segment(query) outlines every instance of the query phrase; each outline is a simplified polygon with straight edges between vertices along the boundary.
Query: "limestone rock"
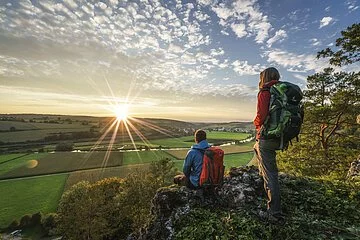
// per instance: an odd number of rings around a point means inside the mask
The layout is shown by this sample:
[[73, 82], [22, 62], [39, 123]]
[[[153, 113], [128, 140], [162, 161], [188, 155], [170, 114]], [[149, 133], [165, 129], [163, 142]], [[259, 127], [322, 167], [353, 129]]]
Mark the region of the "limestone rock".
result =
[[190, 210], [196, 207], [204, 207], [240, 208], [245, 207], [245, 204], [250, 202], [254, 203], [263, 192], [263, 182], [262, 178], [255, 167], [241, 167], [239, 168], [231, 168], [229, 175], [224, 178], [223, 185], [217, 189], [213, 190], [191, 190], [185, 187], [172, 186], [158, 190], [152, 202], [152, 207], [151, 211], [154, 217], [148, 226], [140, 232], [139, 236], [131, 236], [127, 239], [136, 239], [140, 240], [151, 239], [172, 239], [174, 234], [174, 228], [173, 223], [182, 216], [188, 214]]

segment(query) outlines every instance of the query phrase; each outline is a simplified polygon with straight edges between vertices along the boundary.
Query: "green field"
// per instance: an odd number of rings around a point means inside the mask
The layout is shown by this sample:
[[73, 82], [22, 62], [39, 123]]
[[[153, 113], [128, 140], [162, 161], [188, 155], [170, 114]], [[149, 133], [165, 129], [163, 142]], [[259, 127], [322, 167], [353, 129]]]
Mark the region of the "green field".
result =
[[219, 140], [243, 140], [252, 135], [250, 135], [247, 133], [228, 132], [210, 131], [212, 132], [207, 131], [207, 139], [208, 139], [210, 143], [212, 139]]
[[59, 200], [63, 192], [63, 189], [68, 175], [63, 175], [40, 177], [17, 180], [0, 181], [0, 194], [1, 192], [0, 203], [1, 208], [0, 215], [0, 228], [4, 228], [14, 219], [20, 220], [21, 217], [26, 214], [32, 214], [38, 212], [47, 213], [56, 211]]
[[[129, 173], [139, 170], [147, 169], [151, 162], [164, 158], [169, 158], [173, 160], [177, 168], [182, 172], [183, 160], [187, 152], [194, 143], [194, 136], [187, 136], [178, 138], [169, 138], [150, 140], [152, 149], [161, 146], [165, 148], [185, 148], [180, 150], [167, 150], [131, 151], [122, 152], [112, 151], [107, 161], [104, 162], [106, 151], [90, 152], [66, 152], [22, 154], [10, 154], [0, 155], [0, 179], [9, 179], [0, 181], [0, 202], [2, 210], [0, 214], [0, 227], [5, 227], [15, 218], [19, 219], [25, 214], [32, 214], [40, 211], [44, 213], [55, 211], [59, 200], [64, 190], [83, 180], [94, 182], [107, 177], [126, 177]], [[79, 131], [90, 127], [88, 126], [79, 126], [79, 124], [44, 124], [36, 123], [35, 126], [43, 129], [32, 130], [31, 126], [19, 122], [17, 127], [27, 131], [7, 132], [0, 133], [0, 139], [8, 134], [14, 141], [33, 140], [33, 138], [42, 138], [51, 132], [58, 131], [60, 126], [69, 127], [69, 131]], [[233, 166], [245, 165], [252, 159], [252, 152], [245, 152], [252, 150], [253, 142], [237, 145], [231, 145], [222, 147], [226, 153], [224, 161], [227, 169]], [[249, 135], [244, 133], [208, 132], [209, 142], [227, 142], [246, 139]], [[78, 147], [85, 148], [94, 144], [90, 142], [76, 143]], [[114, 143], [113, 150], [122, 147], [124, 143]], [[145, 146], [144, 142], [136, 141], [137, 146]], [[108, 146], [108, 141], [101, 145], [105, 150]], [[33, 177], [21, 179], [10, 179], [29, 176]], [[39, 176], [48, 174], [57, 174], [49, 176]], [[47, 146], [52, 148], [55, 146]]]
[[0, 155], [0, 164], [4, 163], [4, 162], [12, 160], [20, 157], [23, 156], [27, 155], [28, 154], [20, 153], [18, 154], [6, 154]]
[[15, 127], [17, 131], [11, 132], [0, 132], [0, 141], [5, 142], [21, 142], [39, 140], [43, 138], [52, 134], [61, 132], [63, 133], [67, 133], [83, 131], [89, 131], [91, 126], [92, 125], [83, 125], [79, 123], [68, 124], [68, 123], [59, 124], [43, 123], [34, 123], [11, 121], [0, 121], [0, 131], [8, 131], [11, 127]]
[[[99, 168], [103, 166], [122, 166], [123, 153], [119, 152], [111, 152], [107, 161], [104, 161], [105, 156], [105, 152], [80, 153], [68, 152], [59, 152], [57, 153], [52, 153], [32, 154], [4, 164], [6, 170], [0, 169], [1, 173], [0, 178], [8, 178], [28, 176], [32, 176], [55, 173], [73, 171], [83, 169]], [[35, 161], [29, 161], [31, 160], [37, 160]]]
[[[230, 154], [224, 156], [224, 161], [225, 169], [228, 170], [232, 167], [235, 167], [247, 165], [251, 160], [253, 157], [254, 152], [246, 152], [242, 153]], [[174, 160], [175, 166], [179, 171], [182, 171], [184, 161], [182, 160], [176, 160], [175, 162]]]
[[168, 154], [164, 151], [158, 150], [160, 151], [149, 151], [129, 152], [125, 152], [124, 154], [123, 161], [123, 165], [130, 165], [137, 164], [148, 163], [159, 160], [163, 158], [174, 158]]
[[[237, 145], [233, 145], [223, 146], [220, 148], [223, 149], [225, 154], [225, 155], [229, 154], [245, 152], [253, 151], [253, 148], [254, 142], [250, 142], [241, 144]], [[177, 159], [182, 160], [186, 157], [186, 155], [189, 150], [190, 149], [181, 149], [177, 150], [166, 150], [166, 152], [172, 156]]]
[[241, 153], [231, 154], [225, 155], [224, 160], [225, 166], [227, 170], [231, 168], [232, 167], [237, 167], [247, 165], [249, 161], [250, 162], [253, 157], [254, 153], [252, 152], [243, 152], [245, 153]]
[[137, 170], [141, 170], [149, 168], [149, 164], [137, 164], [135, 165], [131, 165], [101, 169], [96, 169], [77, 171], [70, 174], [66, 182], [65, 188], [65, 192], [67, 190], [73, 185], [81, 181], [87, 181], [92, 182], [92, 183], [100, 180], [104, 178], [115, 177], [125, 178], [127, 175]]
[[[156, 147], [160, 146], [168, 148], [175, 148], [179, 147], [179, 148], [183, 147], [186, 148], [191, 147], [194, 143], [194, 136], [184, 136], [186, 137], [172, 138], [167, 138], [155, 140], [150, 140], [150, 147]], [[207, 137], [209, 142], [221, 140], [226, 141], [232, 141], [243, 140], [249, 137], [250, 135], [246, 133], [221, 132], [214, 131], [210, 132], [208, 130], [207, 135]], [[140, 145], [146, 145], [142, 142], [138, 141], [134, 143], [139, 146]]]
[[[0, 165], [0, 178], [8, 173], [21, 168], [26, 168], [27, 163], [31, 160], [35, 160], [39, 161], [44, 157], [48, 155], [47, 153], [36, 153], [27, 155], [20, 157], [15, 159], [4, 163]], [[10, 154], [6, 155], [3, 155], [3, 158], [8, 158], [6, 157], [13, 158], [13, 156], [18, 156], [18, 154]]]

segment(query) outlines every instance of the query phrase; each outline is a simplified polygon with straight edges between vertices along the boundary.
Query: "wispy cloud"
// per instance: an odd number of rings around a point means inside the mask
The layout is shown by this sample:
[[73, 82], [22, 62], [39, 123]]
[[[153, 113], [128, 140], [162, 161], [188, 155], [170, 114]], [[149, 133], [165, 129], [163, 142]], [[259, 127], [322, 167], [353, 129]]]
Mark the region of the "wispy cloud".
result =
[[320, 29], [328, 25], [332, 22], [334, 22], [334, 19], [333, 18], [328, 16], [329, 17], [324, 17], [320, 20], [320, 24], [319, 29]]
[[321, 71], [324, 67], [328, 66], [327, 60], [321, 59], [316, 59], [316, 54], [298, 54], [279, 49], [275, 49], [266, 52], [267, 60], [270, 63], [274, 63], [279, 65], [285, 68], [290, 72], [300, 72], [317, 71]]
[[226, 29], [230, 28], [239, 39], [246, 36], [255, 36], [255, 41], [260, 44], [264, 42], [269, 36], [269, 32], [272, 28], [272, 26], [268, 20], [268, 17], [261, 12], [256, 0], [238, 0], [236, 1], [225, 1], [225, 3], [221, 3], [216, 5], [213, 5], [211, 9], [214, 11], [219, 18], [219, 24]]
[[275, 35], [271, 38], [267, 40], [267, 46], [270, 47], [276, 42], [281, 42], [285, 40], [286, 37], [287, 39], [287, 34], [285, 30], [279, 29], [281, 30], [276, 31]]
[[252, 65], [248, 64], [248, 61], [235, 60], [231, 65], [233, 66], [233, 70], [238, 74], [241, 76], [244, 75], [258, 75], [265, 67], [258, 64]]

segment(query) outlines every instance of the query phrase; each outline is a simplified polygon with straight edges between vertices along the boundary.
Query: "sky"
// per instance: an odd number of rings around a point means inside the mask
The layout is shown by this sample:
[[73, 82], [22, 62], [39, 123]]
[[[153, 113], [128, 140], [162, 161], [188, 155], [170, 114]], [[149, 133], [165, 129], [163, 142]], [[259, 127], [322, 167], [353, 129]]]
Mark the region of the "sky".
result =
[[[259, 73], [267, 67], [276, 67], [281, 75], [281, 80], [295, 83], [306, 89], [306, 78], [328, 66], [327, 59], [316, 59], [316, 53], [327, 47], [334, 47], [335, 40], [341, 36], [340, 31], [360, 20], [360, 3], [356, 0], [339, 1], [335, 0], [236, 0], [229, 1], [209, 0], [188, 1], [174, 0], [137, 0], [133, 1], [113, 0], [92, 1], [78, 0], [55, 1], [51, 0], [20, 0], [14, 1], [0, 0], [0, 113], [30, 113], [111, 116], [114, 105], [128, 104], [129, 115], [136, 117], [169, 118], [190, 121], [217, 122], [234, 121], [252, 121], [256, 111], [256, 101]], [[347, 71], [360, 70], [358, 65], [338, 69]]]

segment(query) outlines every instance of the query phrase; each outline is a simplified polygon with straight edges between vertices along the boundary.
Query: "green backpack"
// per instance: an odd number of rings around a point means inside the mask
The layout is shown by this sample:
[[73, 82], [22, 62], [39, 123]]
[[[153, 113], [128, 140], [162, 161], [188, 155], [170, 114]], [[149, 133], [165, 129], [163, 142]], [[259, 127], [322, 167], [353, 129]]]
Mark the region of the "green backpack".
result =
[[262, 91], [270, 91], [271, 97], [269, 107], [269, 113], [260, 131], [261, 138], [268, 139], [280, 138], [281, 141], [279, 149], [286, 149], [293, 138], [299, 139], [298, 138], [303, 120], [304, 114], [303, 106], [301, 101], [303, 97], [303, 94], [301, 90], [297, 85], [287, 82], [279, 82], [268, 88], [263, 88]]

